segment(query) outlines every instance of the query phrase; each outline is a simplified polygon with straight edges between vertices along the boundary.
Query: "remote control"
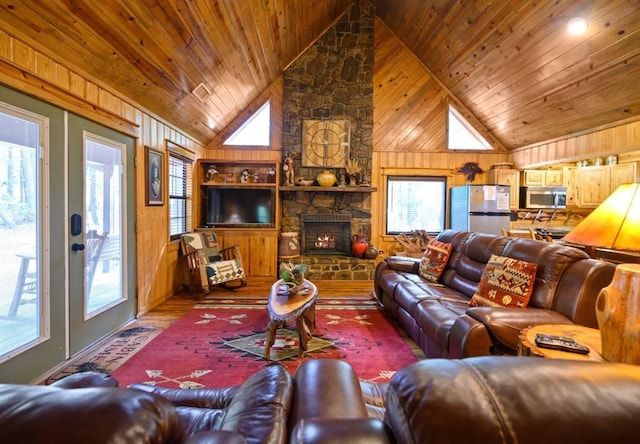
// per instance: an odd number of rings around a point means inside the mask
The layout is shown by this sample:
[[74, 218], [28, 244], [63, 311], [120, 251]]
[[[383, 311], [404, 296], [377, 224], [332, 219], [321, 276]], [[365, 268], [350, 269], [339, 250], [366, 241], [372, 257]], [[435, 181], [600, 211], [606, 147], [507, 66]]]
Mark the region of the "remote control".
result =
[[576, 342], [573, 338], [568, 337], [543, 334], [537, 334], [535, 341], [536, 345], [543, 348], [553, 349], [563, 351], [582, 354], [588, 354], [590, 350], [585, 346]]

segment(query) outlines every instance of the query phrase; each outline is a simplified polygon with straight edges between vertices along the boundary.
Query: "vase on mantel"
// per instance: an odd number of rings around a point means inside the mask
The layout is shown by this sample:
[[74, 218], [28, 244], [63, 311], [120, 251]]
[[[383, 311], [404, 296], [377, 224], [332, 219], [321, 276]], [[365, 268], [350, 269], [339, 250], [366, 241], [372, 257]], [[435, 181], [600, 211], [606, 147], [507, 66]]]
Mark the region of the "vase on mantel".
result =
[[335, 174], [334, 174], [328, 170], [324, 170], [323, 172], [318, 175], [316, 179], [319, 185], [325, 187], [332, 187], [336, 182], [337, 178], [336, 178]]
[[364, 258], [365, 251], [369, 248], [369, 244], [365, 238], [364, 234], [359, 233], [352, 236], [352, 255], [358, 258]]

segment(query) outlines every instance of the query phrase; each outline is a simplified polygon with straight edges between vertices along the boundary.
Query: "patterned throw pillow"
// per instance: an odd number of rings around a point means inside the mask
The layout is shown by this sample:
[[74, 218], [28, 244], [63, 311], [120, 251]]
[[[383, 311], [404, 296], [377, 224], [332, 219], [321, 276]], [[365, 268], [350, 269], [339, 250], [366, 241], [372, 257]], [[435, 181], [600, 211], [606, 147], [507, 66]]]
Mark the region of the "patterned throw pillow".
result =
[[531, 263], [507, 257], [492, 255], [483, 272], [477, 291], [468, 303], [472, 306], [495, 306], [526, 308], [533, 290], [533, 286], [538, 266], [536, 263]]
[[423, 254], [419, 268], [419, 275], [429, 282], [437, 283], [444, 270], [450, 255], [452, 248], [452, 244], [438, 241], [436, 240], [430, 240], [426, 250]]

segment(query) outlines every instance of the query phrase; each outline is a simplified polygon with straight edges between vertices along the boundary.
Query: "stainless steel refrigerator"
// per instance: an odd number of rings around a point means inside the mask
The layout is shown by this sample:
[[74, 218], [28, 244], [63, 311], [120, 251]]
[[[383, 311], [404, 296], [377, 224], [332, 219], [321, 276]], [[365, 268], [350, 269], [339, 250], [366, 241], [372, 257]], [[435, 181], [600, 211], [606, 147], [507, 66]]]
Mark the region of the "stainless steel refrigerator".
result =
[[503, 228], [509, 232], [510, 226], [510, 185], [466, 185], [451, 188], [450, 195], [450, 228], [457, 231], [470, 231], [494, 234], [501, 234]]

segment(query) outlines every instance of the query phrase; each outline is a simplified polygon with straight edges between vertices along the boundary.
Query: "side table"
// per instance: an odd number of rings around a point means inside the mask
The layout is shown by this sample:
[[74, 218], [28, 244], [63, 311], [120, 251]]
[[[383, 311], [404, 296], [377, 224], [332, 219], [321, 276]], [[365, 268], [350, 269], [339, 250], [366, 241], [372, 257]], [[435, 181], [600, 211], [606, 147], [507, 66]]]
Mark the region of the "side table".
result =
[[318, 294], [317, 287], [311, 282], [305, 279], [302, 284], [308, 289], [302, 294], [299, 293], [293, 296], [279, 292], [279, 288], [284, 284], [284, 280], [278, 280], [272, 285], [268, 301], [267, 307], [270, 319], [268, 327], [267, 336], [264, 355], [265, 359], [270, 359], [270, 354], [271, 348], [275, 340], [277, 329], [287, 324], [286, 322], [295, 320], [298, 332], [299, 344], [299, 352], [298, 356], [302, 357], [307, 348], [307, 344], [311, 337], [311, 329], [315, 327], [315, 305]]
[[[599, 330], [574, 324], [542, 324], [522, 330], [519, 340], [518, 350], [518, 354], [522, 356], [540, 356], [550, 359], [564, 359], [606, 362], [601, 353], [601, 338]], [[590, 350], [589, 354], [581, 354], [544, 348], [535, 346], [535, 338], [538, 333], [561, 336], [567, 336], [573, 338], [577, 342], [587, 346]]]

